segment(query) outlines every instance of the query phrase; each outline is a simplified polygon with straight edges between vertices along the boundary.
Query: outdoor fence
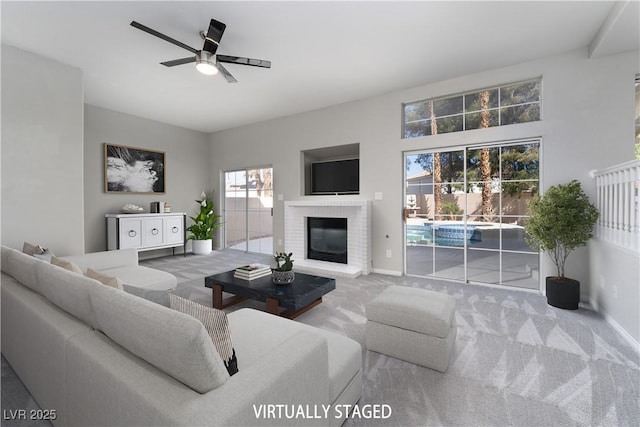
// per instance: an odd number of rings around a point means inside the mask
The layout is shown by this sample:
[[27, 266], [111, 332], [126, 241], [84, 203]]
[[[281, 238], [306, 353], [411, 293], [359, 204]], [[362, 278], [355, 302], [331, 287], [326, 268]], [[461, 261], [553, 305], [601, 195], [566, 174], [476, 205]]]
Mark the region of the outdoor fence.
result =
[[591, 173], [596, 180], [597, 206], [600, 214], [596, 229], [596, 236], [604, 241], [640, 253], [640, 203], [639, 199], [640, 183], [640, 160], [634, 160]]
[[[524, 223], [522, 217], [527, 217], [529, 214], [527, 203], [534, 195], [529, 192], [525, 192], [512, 196], [501, 193], [493, 193], [491, 196], [491, 203], [493, 215], [489, 215], [491, 222]], [[468, 221], [478, 221], [483, 220], [482, 209], [482, 194], [478, 193], [460, 193], [458, 194], [442, 194], [442, 204], [455, 204], [457, 213], [453, 215], [442, 213], [438, 216], [440, 220], [450, 219], [454, 218], [462, 220], [465, 207], [465, 200], [466, 198]], [[414, 195], [408, 194], [412, 198], [407, 200], [407, 205], [415, 215], [419, 217], [432, 219], [434, 215], [434, 198], [433, 194], [418, 194]]]

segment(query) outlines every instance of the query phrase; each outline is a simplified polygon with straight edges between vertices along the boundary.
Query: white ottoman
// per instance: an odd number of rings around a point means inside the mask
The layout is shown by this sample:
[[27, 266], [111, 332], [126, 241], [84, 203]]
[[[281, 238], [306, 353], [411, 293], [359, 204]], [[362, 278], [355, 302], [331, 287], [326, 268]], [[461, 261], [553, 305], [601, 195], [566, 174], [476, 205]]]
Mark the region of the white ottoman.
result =
[[368, 349], [442, 372], [446, 371], [455, 341], [457, 329], [455, 322], [455, 298], [443, 293], [401, 286], [391, 286], [366, 305], [366, 344]]

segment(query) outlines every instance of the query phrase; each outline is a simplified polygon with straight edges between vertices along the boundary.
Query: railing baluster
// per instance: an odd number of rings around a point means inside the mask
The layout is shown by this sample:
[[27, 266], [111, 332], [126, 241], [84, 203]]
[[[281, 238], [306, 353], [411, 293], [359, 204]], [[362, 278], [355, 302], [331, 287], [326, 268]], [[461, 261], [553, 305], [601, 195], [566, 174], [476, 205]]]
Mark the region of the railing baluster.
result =
[[640, 247], [640, 159], [597, 171], [592, 174], [596, 183], [596, 202], [600, 215], [596, 228], [596, 236], [605, 241], [638, 252]]

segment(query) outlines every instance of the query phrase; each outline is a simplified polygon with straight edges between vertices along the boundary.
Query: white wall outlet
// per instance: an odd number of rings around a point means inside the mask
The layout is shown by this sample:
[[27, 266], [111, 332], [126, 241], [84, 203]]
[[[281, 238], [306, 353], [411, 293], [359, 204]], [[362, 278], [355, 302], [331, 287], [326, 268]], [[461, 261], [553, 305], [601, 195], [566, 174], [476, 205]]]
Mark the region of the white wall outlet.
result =
[[284, 198], [283, 194], [278, 194], [277, 197], [278, 201], [283, 201], [284, 199]]
[[392, 251], [389, 249], [387, 249], [386, 252], [386, 256], [387, 258], [391, 258], [392, 256]]
[[278, 246], [281, 247], [283, 243], [282, 239], [278, 239]]
[[615, 284], [612, 288], [612, 290], [613, 298], [616, 299], [618, 298], [617, 286]]
[[374, 199], [377, 200], [383, 200], [383, 193], [381, 192], [375, 192], [374, 195]]
[[600, 289], [603, 290], [605, 289], [605, 281], [604, 276], [601, 275], [600, 278]]

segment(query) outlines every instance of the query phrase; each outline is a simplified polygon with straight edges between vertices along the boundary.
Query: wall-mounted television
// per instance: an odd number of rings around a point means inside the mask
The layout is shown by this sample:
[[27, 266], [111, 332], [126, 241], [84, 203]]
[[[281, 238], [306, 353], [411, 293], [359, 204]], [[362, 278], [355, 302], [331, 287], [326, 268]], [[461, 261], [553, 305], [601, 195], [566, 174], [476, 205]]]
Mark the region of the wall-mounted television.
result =
[[359, 159], [347, 159], [345, 160], [322, 161], [311, 163], [311, 180], [312, 194], [359, 194]]

